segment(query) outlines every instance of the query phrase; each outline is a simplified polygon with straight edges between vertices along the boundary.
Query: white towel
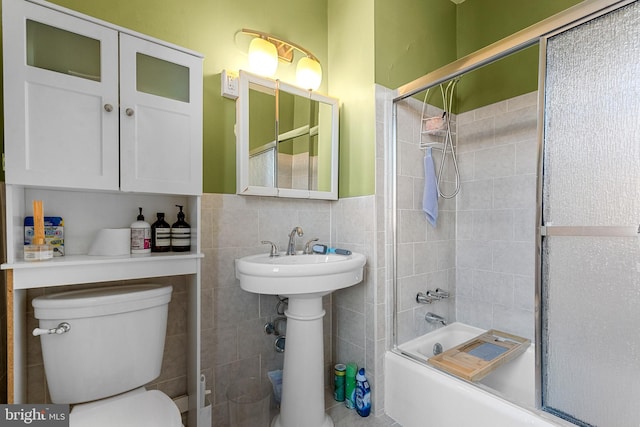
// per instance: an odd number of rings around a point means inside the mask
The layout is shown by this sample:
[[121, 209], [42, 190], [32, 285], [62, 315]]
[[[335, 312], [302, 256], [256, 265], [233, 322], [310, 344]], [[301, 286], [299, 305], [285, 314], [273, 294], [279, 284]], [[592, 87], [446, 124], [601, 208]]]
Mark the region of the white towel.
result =
[[423, 197], [423, 209], [430, 224], [435, 228], [438, 215], [438, 195], [437, 180], [432, 155], [432, 148], [430, 147], [426, 149], [426, 153], [424, 159], [424, 169], [425, 177]]

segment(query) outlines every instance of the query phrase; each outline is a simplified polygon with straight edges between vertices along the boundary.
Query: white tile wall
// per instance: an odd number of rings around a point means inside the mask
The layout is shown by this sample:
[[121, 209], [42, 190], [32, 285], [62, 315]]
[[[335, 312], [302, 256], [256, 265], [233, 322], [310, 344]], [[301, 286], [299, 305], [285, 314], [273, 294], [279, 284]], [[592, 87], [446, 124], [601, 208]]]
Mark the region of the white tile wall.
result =
[[360, 366], [366, 366], [373, 387], [376, 379], [374, 344], [377, 332], [373, 297], [377, 280], [376, 261], [377, 238], [374, 196], [344, 199], [334, 202], [315, 200], [303, 200], [217, 194], [204, 194], [202, 205], [202, 248], [205, 255], [202, 268], [202, 370], [213, 389], [213, 425], [224, 427], [228, 423], [226, 387], [240, 376], [265, 376], [268, 371], [282, 368], [283, 355], [273, 350], [274, 336], [264, 334], [263, 325], [275, 317], [276, 297], [243, 292], [235, 278], [234, 260], [245, 255], [268, 251], [259, 241], [272, 240], [282, 251], [286, 247], [288, 236], [294, 226], [302, 226], [305, 235], [297, 240], [297, 249], [302, 250], [306, 241], [317, 237], [321, 242], [363, 253], [367, 256], [364, 283], [334, 293], [324, 301], [325, 361], [328, 385], [331, 384], [334, 363], [355, 361]]
[[[450, 321], [456, 320], [486, 328], [495, 328], [532, 338], [534, 334], [533, 300], [534, 296], [536, 171], [537, 167], [537, 93], [531, 93], [458, 115], [454, 121], [457, 134], [456, 150], [462, 185], [459, 195], [450, 201], [439, 199], [440, 210], [437, 228], [433, 228], [427, 223], [421, 210], [424, 177], [422, 162], [423, 152], [419, 148], [419, 128], [422, 103], [413, 97], [398, 104], [397, 249], [397, 273], [398, 341], [402, 342], [433, 329], [423, 320], [424, 312], [430, 311], [443, 315]], [[416, 293], [438, 287], [449, 290], [456, 296], [447, 302], [424, 305], [415, 304]], [[452, 189], [454, 175], [449, 164], [446, 192]], [[430, 106], [427, 111], [434, 116], [440, 113]], [[436, 157], [436, 169], [440, 163]]]
[[[455, 294], [456, 228], [455, 198], [450, 201], [440, 198], [437, 227], [433, 228], [426, 220], [422, 207], [424, 183], [424, 151], [419, 148], [422, 103], [412, 97], [398, 104], [397, 111], [398, 118], [397, 143], [398, 170], [397, 181], [397, 284], [396, 305], [398, 309], [398, 342], [402, 342], [428, 332], [437, 326], [426, 323], [424, 319], [425, 312], [430, 311], [451, 320], [455, 317], [453, 298], [425, 306], [416, 302], [416, 293], [441, 288]], [[452, 192], [454, 178], [452, 164], [446, 162], [443, 177], [442, 188], [447, 193]], [[430, 106], [426, 110], [426, 116], [441, 116], [443, 111]], [[440, 166], [441, 152], [433, 150], [435, 168]], [[424, 140], [438, 141], [437, 137], [423, 137]]]
[[457, 293], [456, 320], [482, 327], [499, 329], [533, 339], [534, 333], [534, 317], [533, 308], [534, 294], [536, 177], [537, 159], [537, 92], [534, 92], [458, 115], [458, 147], [464, 161], [461, 166], [463, 183], [457, 209]]

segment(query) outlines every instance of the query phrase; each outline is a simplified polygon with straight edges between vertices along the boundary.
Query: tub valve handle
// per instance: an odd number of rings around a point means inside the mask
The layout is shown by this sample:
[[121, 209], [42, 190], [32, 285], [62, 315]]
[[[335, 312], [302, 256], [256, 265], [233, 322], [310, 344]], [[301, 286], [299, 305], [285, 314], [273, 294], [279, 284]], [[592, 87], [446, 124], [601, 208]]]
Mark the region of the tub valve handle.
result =
[[71, 328], [70, 324], [66, 322], [62, 322], [55, 328], [47, 329], [39, 328], [35, 328], [32, 332], [33, 336], [36, 336], [54, 334], [60, 335], [69, 331]]

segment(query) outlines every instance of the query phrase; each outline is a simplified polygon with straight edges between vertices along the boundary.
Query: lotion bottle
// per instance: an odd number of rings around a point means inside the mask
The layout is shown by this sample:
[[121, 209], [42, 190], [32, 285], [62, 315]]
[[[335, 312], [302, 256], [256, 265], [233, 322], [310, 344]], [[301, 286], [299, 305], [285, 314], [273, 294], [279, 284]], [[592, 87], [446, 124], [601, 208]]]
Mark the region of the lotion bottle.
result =
[[151, 225], [151, 248], [152, 252], [168, 252], [171, 248], [171, 227], [165, 220], [165, 214], [161, 212], [157, 212], [157, 221]]
[[174, 252], [186, 252], [190, 251], [191, 236], [190, 235], [190, 225], [185, 220], [185, 215], [183, 212], [183, 206], [179, 205], [175, 206], [179, 208], [178, 216], [178, 221], [173, 224], [171, 228], [171, 247]]
[[136, 221], [131, 224], [131, 254], [149, 254], [151, 251], [151, 227], [149, 223], [145, 221], [142, 212], [142, 207], [139, 207], [139, 214]]

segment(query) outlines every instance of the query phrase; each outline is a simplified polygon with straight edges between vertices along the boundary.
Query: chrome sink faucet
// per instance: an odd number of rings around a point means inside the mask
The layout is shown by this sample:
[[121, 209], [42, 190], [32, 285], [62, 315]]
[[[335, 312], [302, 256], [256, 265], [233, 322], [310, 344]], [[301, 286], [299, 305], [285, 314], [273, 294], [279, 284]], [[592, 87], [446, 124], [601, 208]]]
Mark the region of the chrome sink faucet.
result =
[[295, 247], [295, 239], [296, 233], [299, 237], [303, 236], [303, 231], [301, 227], [297, 226], [291, 232], [289, 236], [288, 248], [286, 254], [287, 255], [294, 255], [296, 254]]

